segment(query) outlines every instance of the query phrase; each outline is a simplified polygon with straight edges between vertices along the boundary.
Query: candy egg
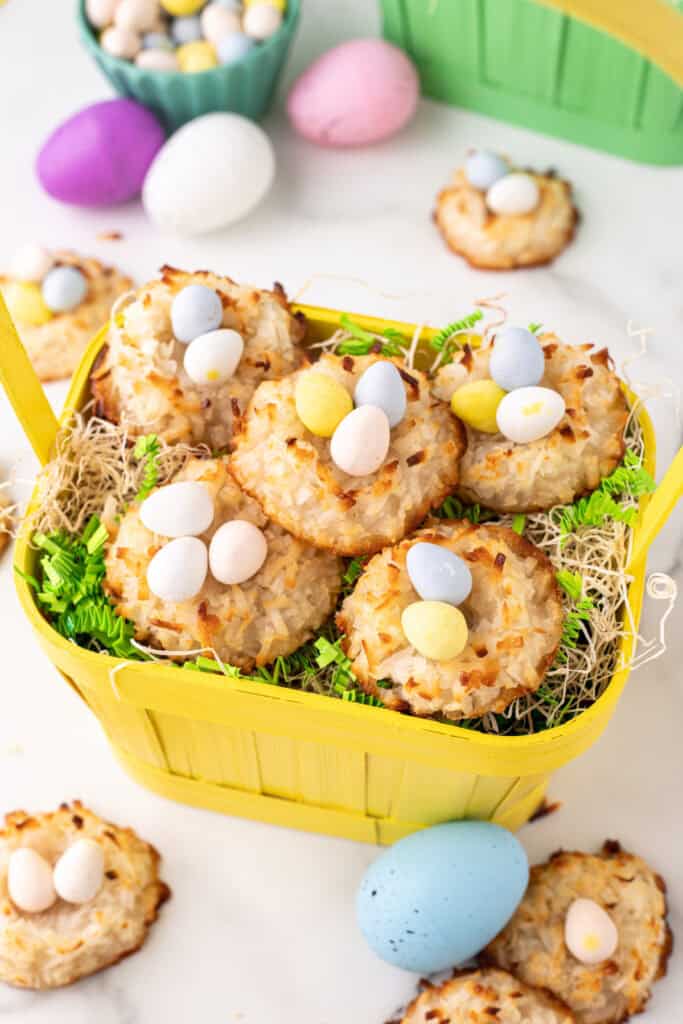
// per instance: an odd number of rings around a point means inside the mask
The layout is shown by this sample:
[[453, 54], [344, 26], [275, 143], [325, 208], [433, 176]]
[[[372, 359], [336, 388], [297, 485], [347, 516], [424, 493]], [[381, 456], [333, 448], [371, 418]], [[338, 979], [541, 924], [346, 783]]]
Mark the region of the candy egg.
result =
[[141, 48], [141, 38], [137, 33], [115, 26], [111, 26], [104, 30], [100, 38], [100, 44], [103, 50], [113, 56], [120, 59], [132, 60]]
[[497, 433], [499, 429], [496, 416], [498, 408], [506, 393], [492, 380], [485, 379], [465, 383], [454, 392], [451, 399], [451, 411], [465, 423], [474, 429], [487, 433]]
[[540, 197], [539, 187], [534, 178], [527, 174], [515, 172], [498, 179], [488, 190], [486, 194], [486, 205], [494, 213], [500, 215], [524, 215], [529, 213], [537, 207]]
[[254, 3], [246, 8], [243, 18], [243, 28], [245, 33], [255, 40], [262, 41], [268, 38], [278, 30], [282, 22], [282, 11], [277, 7], [269, 3]]
[[239, 13], [230, 10], [217, 3], [213, 2], [208, 4], [201, 13], [200, 20], [203, 37], [216, 47], [221, 39], [228, 34], [240, 31], [241, 21]]
[[10, 898], [17, 908], [28, 913], [39, 913], [46, 910], [53, 905], [57, 898], [53, 882], [53, 873], [50, 864], [36, 851], [27, 847], [13, 850], [9, 858], [7, 873], [7, 885]]
[[459, 606], [469, 595], [472, 588], [472, 575], [465, 561], [447, 548], [436, 544], [425, 542], [418, 542], [409, 548], [406, 559], [406, 566], [411, 583], [421, 599], [426, 602], [440, 602]]
[[214, 505], [210, 493], [202, 483], [197, 481], [180, 481], [162, 486], [141, 503], [140, 518], [144, 526], [154, 533], [167, 537], [184, 537], [202, 534], [211, 524], [214, 516]]
[[242, 3], [238, 0], [213, 0], [213, 2], [226, 9], [230, 11], [237, 12], [241, 12], [242, 8]]
[[370, 366], [361, 376], [356, 385], [354, 398], [357, 406], [372, 405], [379, 407], [385, 412], [392, 428], [398, 425], [405, 415], [407, 405], [405, 387], [399, 371], [395, 365], [388, 361], [378, 361]]
[[100, 845], [92, 839], [84, 838], [76, 841], [64, 852], [55, 865], [53, 876], [55, 889], [62, 899], [73, 904], [83, 904], [93, 899], [101, 887], [104, 879], [104, 854]]
[[89, 22], [95, 28], [102, 29], [109, 25], [113, 22], [116, 9], [119, 0], [86, 0], [85, 7], [85, 11]]
[[153, 71], [163, 71], [170, 72], [179, 71], [178, 62], [175, 53], [161, 49], [148, 49], [140, 51], [135, 60], [135, 64], [141, 68]]
[[144, 49], [174, 51], [173, 43], [168, 35], [163, 32], [148, 32], [143, 35], [142, 44]]
[[180, 342], [189, 343], [195, 338], [221, 327], [223, 313], [221, 299], [215, 290], [206, 286], [194, 284], [185, 287], [174, 297], [171, 308], [171, 319], [174, 335]]
[[564, 931], [565, 943], [571, 954], [583, 964], [596, 965], [610, 958], [617, 949], [619, 939], [617, 929], [609, 914], [598, 904], [591, 899], [580, 898], [573, 901], [567, 912]]
[[424, 657], [438, 661], [446, 661], [457, 657], [467, 645], [468, 631], [467, 623], [462, 612], [451, 604], [433, 600], [423, 600], [408, 605], [404, 610], [401, 617], [401, 624], [407, 640]]
[[49, 250], [35, 243], [26, 243], [15, 254], [11, 264], [10, 271], [13, 277], [25, 282], [40, 282], [54, 265], [54, 259]]
[[266, 538], [262, 531], [252, 523], [242, 520], [232, 520], [221, 525], [211, 540], [209, 550], [209, 562], [212, 574], [220, 582], [226, 584], [241, 584], [255, 575], [261, 568], [268, 554], [268, 547]]
[[201, 40], [202, 35], [199, 17], [195, 16], [187, 17], [175, 18], [171, 25], [171, 35], [176, 44], [180, 46], [185, 45]]
[[147, 568], [147, 582], [150, 590], [162, 600], [176, 603], [188, 600], [196, 596], [204, 584], [208, 567], [208, 554], [206, 546], [203, 541], [196, 537], [181, 537], [170, 541], [153, 556]]
[[119, 28], [137, 33], [141, 33], [152, 29], [157, 22], [159, 11], [158, 0], [119, 0], [114, 13], [114, 24]]
[[229, 329], [220, 329], [198, 336], [192, 340], [185, 351], [184, 368], [190, 378], [196, 383], [202, 385], [220, 385], [233, 376], [242, 356], [244, 345], [241, 335], [236, 331]]
[[[266, 0], [269, 4], [276, 7], [284, 12], [286, 10], [287, 0]], [[263, 3], [265, 0], [244, 0], [244, 8], [248, 7], [258, 3]], [[230, 2], [230, 0], [222, 0], [222, 2]]]
[[166, 12], [174, 17], [193, 15], [203, 7], [205, 0], [160, 0], [161, 5]]
[[229, 64], [241, 59], [252, 50], [255, 44], [253, 40], [241, 32], [234, 32], [230, 34], [223, 36], [217, 44], [217, 53], [218, 59], [221, 64]]
[[390, 442], [390, 426], [385, 411], [373, 405], [365, 405], [353, 410], [341, 421], [331, 438], [330, 447], [331, 458], [338, 467], [347, 474], [358, 477], [372, 474], [378, 470], [386, 458]]
[[298, 376], [295, 392], [295, 403], [297, 415], [307, 429], [317, 437], [331, 437], [339, 425], [353, 409], [353, 403], [350, 393], [342, 384], [327, 374], [312, 369]]
[[76, 267], [65, 265], [52, 268], [42, 282], [42, 293], [43, 299], [48, 308], [54, 312], [67, 312], [79, 306], [86, 296], [88, 289], [87, 281], [83, 273]]
[[176, 54], [180, 70], [185, 73], [197, 73], [205, 71], [217, 66], [218, 61], [215, 49], [212, 44], [203, 40], [199, 40], [179, 47]]
[[545, 366], [544, 353], [535, 335], [527, 329], [518, 327], [508, 327], [496, 335], [495, 342], [489, 361], [489, 371], [494, 381], [507, 392], [523, 387], [537, 385], [543, 377]]
[[499, 404], [496, 416], [499, 430], [508, 439], [517, 443], [529, 443], [545, 436], [555, 429], [565, 413], [565, 401], [557, 391], [542, 387], [524, 387], [508, 393]]
[[508, 163], [497, 154], [483, 150], [476, 150], [467, 156], [464, 167], [466, 178], [473, 187], [482, 191], [486, 191], [499, 179], [509, 174], [510, 170]]
[[3, 294], [12, 318], [18, 323], [34, 326], [40, 326], [52, 319], [53, 313], [44, 302], [41, 291], [38, 285], [32, 282], [11, 282], [4, 290]]

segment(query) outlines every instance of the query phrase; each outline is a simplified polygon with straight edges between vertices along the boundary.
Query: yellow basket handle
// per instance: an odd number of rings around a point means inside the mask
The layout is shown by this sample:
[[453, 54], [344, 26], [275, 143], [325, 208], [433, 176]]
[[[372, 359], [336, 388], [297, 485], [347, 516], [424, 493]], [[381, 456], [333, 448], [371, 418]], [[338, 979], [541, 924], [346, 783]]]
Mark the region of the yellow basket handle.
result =
[[633, 546], [629, 568], [631, 572], [646, 556], [649, 548], [678, 501], [683, 495], [683, 447], [675, 456], [660, 483], [648, 502], [640, 522], [637, 537]]
[[33, 449], [43, 466], [49, 461], [58, 428], [58, 422], [45, 394], [25, 349], [20, 340], [1, 294], [0, 295], [0, 381], [29, 440]]

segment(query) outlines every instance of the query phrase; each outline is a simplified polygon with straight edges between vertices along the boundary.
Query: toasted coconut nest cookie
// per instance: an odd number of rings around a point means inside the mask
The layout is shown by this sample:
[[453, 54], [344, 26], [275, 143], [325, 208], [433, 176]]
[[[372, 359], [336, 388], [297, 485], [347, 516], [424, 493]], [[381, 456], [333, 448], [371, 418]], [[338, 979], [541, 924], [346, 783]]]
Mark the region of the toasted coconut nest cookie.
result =
[[[593, 351], [593, 345], [575, 346], [561, 343], [554, 334], [546, 333], [540, 339], [545, 358], [545, 371], [540, 385], [559, 392], [565, 400], [566, 412], [556, 428], [546, 436], [525, 444], [512, 442], [499, 433], [488, 434], [466, 426], [467, 447], [460, 464], [459, 495], [466, 501], [480, 503], [500, 513], [541, 511], [559, 504], [566, 504], [595, 489], [603, 478], [616, 468], [624, 454], [624, 430], [628, 417], [628, 406], [607, 350]], [[462, 384], [490, 377], [489, 362], [492, 345], [474, 351], [467, 348], [451, 363], [437, 373], [434, 388], [435, 394], [447, 402]]]
[[[226, 448], [231, 435], [233, 419], [244, 410], [257, 385], [264, 380], [275, 379], [293, 370], [300, 362], [299, 344], [306, 330], [303, 318], [292, 315], [283, 289], [277, 283], [272, 291], [260, 290], [205, 271], [190, 273], [164, 266], [160, 278], [140, 288], [134, 300], [121, 311], [122, 326], [111, 325], [105, 349], [90, 377], [99, 415], [127, 427], [131, 434], [155, 432], [169, 442], [206, 443], [214, 449]], [[217, 290], [223, 305], [222, 326], [236, 330], [244, 340], [244, 351], [234, 376], [220, 386], [198, 385], [186, 374], [183, 363], [186, 346], [174, 339], [171, 321], [171, 305], [176, 294], [190, 284], [201, 284]]]
[[[43, 381], [67, 379], [75, 370], [88, 344], [109, 318], [111, 307], [118, 298], [133, 287], [132, 280], [115, 269], [93, 258], [84, 257], [69, 250], [54, 251], [55, 266], [73, 266], [82, 272], [88, 282], [88, 291], [82, 303], [71, 311], [54, 314], [48, 322], [38, 326], [17, 321], [16, 326], [38, 376]], [[0, 276], [0, 289], [4, 290], [13, 283], [12, 277]]]
[[521, 1024], [576, 1024], [576, 1020], [568, 1008], [549, 993], [530, 987], [502, 969], [482, 968], [457, 973], [453, 978], [439, 985], [428, 987], [408, 1008], [400, 1024]]
[[[234, 454], [229, 467], [243, 488], [260, 502], [266, 513], [292, 533], [317, 546], [348, 556], [371, 553], [402, 538], [452, 492], [458, 480], [458, 466], [464, 447], [464, 430], [448, 409], [430, 395], [427, 378], [417, 370], [405, 371], [401, 360], [395, 360], [406, 387], [407, 409], [404, 419], [392, 429], [389, 449], [384, 463], [376, 473], [365, 477], [349, 476], [332, 462], [329, 439], [312, 435], [297, 416], [294, 391], [301, 371], [280, 380], [259, 385], [233, 441]], [[315, 364], [316, 370], [329, 374], [353, 394], [357, 380], [381, 356], [341, 357], [327, 354]]]
[[572, 199], [572, 190], [568, 182], [548, 174], [529, 173], [539, 186], [540, 198], [537, 207], [526, 215], [496, 215], [486, 206], [485, 193], [469, 184], [463, 170], [459, 169], [455, 174], [452, 183], [439, 193], [434, 214], [436, 225], [450, 249], [467, 260], [473, 268], [503, 270], [542, 265], [552, 261], [571, 241], [578, 218]]
[[[56, 812], [32, 816], [17, 810], [5, 816], [5, 827], [0, 833], [0, 913], [3, 917], [0, 932], [0, 980], [23, 988], [46, 989], [67, 985], [113, 964], [140, 949], [161, 905], [170, 895], [170, 890], [158, 876], [160, 856], [154, 847], [140, 839], [133, 830], [121, 828], [104, 821], [76, 800], [70, 805], [62, 804]], [[28, 914], [15, 907], [8, 895], [7, 873], [10, 854], [19, 848], [28, 847], [39, 853], [53, 866], [69, 846], [83, 838], [91, 839], [101, 847], [104, 855], [104, 880], [99, 892], [88, 903], [72, 904], [59, 899], [45, 912]]]
[[212, 525], [201, 537], [208, 543], [221, 524], [234, 518], [249, 521], [264, 531], [268, 546], [266, 561], [256, 575], [240, 585], [223, 585], [209, 573], [197, 597], [177, 604], [161, 600], [148, 589], [146, 574], [150, 560], [167, 540], [150, 532], [141, 521], [138, 507], [130, 507], [116, 528], [107, 552], [105, 586], [120, 614], [135, 622], [137, 639], [174, 652], [211, 647], [221, 659], [246, 671], [292, 652], [308, 640], [333, 611], [341, 584], [342, 562], [336, 557], [306, 544], [267, 519], [256, 502], [241, 491], [228, 471], [228, 458], [205, 460], [194, 458], [173, 479], [201, 481], [213, 496], [215, 512]]
[[[363, 688], [391, 708], [422, 716], [439, 715], [454, 720], [502, 711], [517, 697], [536, 690], [555, 656], [562, 632], [562, 604], [551, 563], [537, 547], [504, 526], [474, 525], [465, 521], [437, 521], [393, 547], [388, 547], [369, 561], [352, 594], [347, 597], [336, 619], [340, 630], [345, 634], [344, 645], [355, 674]], [[411, 546], [420, 540], [442, 545], [466, 561], [473, 577], [472, 593], [460, 606], [468, 625], [468, 644], [458, 657], [438, 662], [421, 655], [407, 642], [400, 620], [405, 607], [419, 599], [407, 573], [406, 556]]]
[[[532, 867], [528, 890], [514, 917], [486, 951], [485, 958], [515, 973], [528, 984], [546, 987], [570, 1006], [580, 1024], [618, 1024], [643, 1009], [650, 996], [652, 984], [665, 973], [673, 942], [666, 918], [667, 912], [664, 882], [641, 858], [623, 851], [618, 843], [607, 841], [599, 855], [558, 851], [547, 863]], [[607, 911], [617, 928], [619, 939], [617, 950], [609, 960], [595, 965], [583, 964], [572, 956], [564, 943], [564, 922], [569, 907], [577, 897], [591, 899]]]

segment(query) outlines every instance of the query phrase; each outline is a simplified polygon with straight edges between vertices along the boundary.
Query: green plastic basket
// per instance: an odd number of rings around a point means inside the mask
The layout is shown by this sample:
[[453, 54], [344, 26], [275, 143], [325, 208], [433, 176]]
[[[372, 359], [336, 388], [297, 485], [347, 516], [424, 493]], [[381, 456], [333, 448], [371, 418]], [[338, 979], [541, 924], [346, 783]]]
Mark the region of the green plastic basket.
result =
[[418, 68], [424, 93], [440, 100], [636, 160], [660, 164], [683, 164], [683, 0], [433, 0], [382, 0], [385, 37], [405, 49]]
[[255, 120], [261, 118], [269, 108], [298, 23], [300, 0], [288, 0], [286, 13], [281, 27], [268, 40], [256, 46], [243, 58], [233, 63], [197, 73], [163, 72], [141, 69], [131, 62], [113, 57], [102, 50], [85, 14], [85, 0], [78, 0], [78, 21], [83, 42], [98, 66], [118, 94], [132, 98], [153, 110], [171, 132], [193, 118], [215, 111], [231, 111]]

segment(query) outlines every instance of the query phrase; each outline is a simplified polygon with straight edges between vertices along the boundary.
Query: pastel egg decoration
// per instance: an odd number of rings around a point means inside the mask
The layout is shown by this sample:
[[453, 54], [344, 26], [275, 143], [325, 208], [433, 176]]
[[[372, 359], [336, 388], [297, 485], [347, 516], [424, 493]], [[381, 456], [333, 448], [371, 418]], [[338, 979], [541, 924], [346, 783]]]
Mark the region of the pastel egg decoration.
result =
[[88, 289], [87, 281], [84, 275], [77, 267], [65, 265], [55, 267], [48, 272], [42, 283], [42, 294], [45, 304], [52, 312], [57, 313], [69, 312], [79, 306], [86, 297]]
[[221, 38], [216, 46], [218, 59], [221, 64], [229, 64], [237, 62], [247, 55], [254, 48], [255, 42], [242, 32], [234, 32]]
[[581, 963], [589, 965], [597, 965], [612, 957], [618, 946], [619, 940], [618, 931], [611, 917], [598, 903], [590, 899], [580, 898], [573, 901], [569, 908], [565, 919], [564, 936], [566, 945], [571, 954]]
[[486, 194], [486, 204], [490, 211], [498, 215], [527, 215], [537, 208], [540, 198], [540, 189], [534, 178], [527, 174], [519, 172], [513, 172], [499, 179], [489, 188]]
[[340, 423], [332, 436], [330, 444], [330, 455], [336, 466], [350, 476], [359, 477], [371, 475], [381, 467], [387, 455], [390, 442], [390, 424], [385, 412], [377, 406], [363, 405], [350, 412]]
[[49, 195], [62, 202], [89, 207], [109, 206], [130, 200], [139, 194], [149, 168], [164, 142], [164, 131], [156, 118], [146, 107], [127, 98], [119, 98], [90, 105], [68, 119], [53, 132], [42, 146], [37, 159], [36, 170], [41, 185]]
[[210, 493], [202, 483], [197, 481], [179, 481], [161, 487], [144, 500], [140, 507], [140, 518], [144, 526], [152, 532], [162, 536], [174, 538], [199, 535], [209, 528], [214, 518], [214, 506]]
[[401, 625], [407, 641], [424, 657], [436, 661], [448, 661], [458, 656], [466, 648], [468, 637], [468, 629], [466, 620], [462, 612], [451, 604], [435, 600], [421, 600], [410, 604], [404, 610], [401, 617]]
[[341, 383], [327, 374], [314, 370], [310, 370], [301, 374], [298, 378], [295, 390], [295, 406], [298, 417], [307, 429], [316, 436], [331, 438], [338, 426], [353, 409], [353, 403], [350, 393]]
[[216, 330], [222, 324], [223, 309], [220, 297], [215, 290], [204, 285], [192, 284], [180, 290], [174, 298], [171, 307], [171, 323], [176, 340], [187, 344], [202, 334]]
[[143, 34], [142, 43], [144, 49], [173, 51], [174, 47], [171, 38], [164, 32], [155, 31]]
[[11, 275], [20, 281], [39, 283], [53, 267], [54, 259], [49, 250], [39, 244], [29, 242], [19, 248], [11, 261], [10, 270]]
[[356, 39], [341, 44], [323, 54], [296, 80], [289, 93], [287, 103], [288, 115], [296, 131], [310, 141], [323, 146], [339, 147], [368, 145], [393, 136], [410, 121], [416, 110], [419, 93], [419, 81], [415, 67], [400, 49], [380, 39]]
[[[163, 147], [152, 164], [144, 182], [143, 201], [147, 213], [153, 223], [161, 229], [183, 235], [196, 235], [218, 229], [243, 218], [261, 201], [271, 186], [275, 170], [275, 159], [271, 143], [263, 130], [251, 121], [237, 114], [225, 113], [211, 113], [195, 119], [178, 130]], [[201, 168], [201, 188], [188, 187], [188, 183], [196, 182], [197, 168]]]
[[152, 30], [159, 20], [159, 5], [158, 0], [119, 0], [114, 10], [114, 23], [117, 27], [137, 33], [141, 33]]
[[102, 29], [109, 25], [113, 22], [116, 9], [119, 0], [86, 0], [85, 5], [85, 11], [88, 19], [91, 25], [96, 28]]
[[264, 41], [271, 37], [280, 27], [283, 18], [282, 11], [279, 6], [268, 2], [257, 2], [247, 6], [243, 19], [243, 31], [250, 37], [258, 41]]
[[192, 599], [200, 592], [206, 578], [208, 567], [208, 551], [203, 541], [196, 537], [189, 536], [175, 539], [168, 542], [152, 557], [147, 569], [147, 581], [150, 591], [162, 600], [177, 603]]
[[185, 73], [197, 73], [206, 71], [217, 66], [218, 62], [215, 49], [212, 44], [204, 40], [198, 40], [179, 47], [175, 53], [180, 70]]
[[48, 322], [53, 318], [53, 314], [44, 301], [40, 286], [34, 282], [12, 281], [3, 290], [4, 297], [11, 315], [19, 324], [25, 324], [33, 326], [40, 326]]
[[382, 409], [386, 414], [391, 428], [397, 426], [401, 422], [405, 415], [407, 404], [405, 387], [399, 371], [394, 363], [387, 361], [378, 361], [369, 366], [360, 377], [356, 385], [354, 397], [357, 406], [368, 405], [374, 405]]
[[524, 387], [508, 393], [499, 404], [496, 415], [499, 430], [507, 439], [520, 444], [533, 442], [549, 434], [558, 425], [565, 413], [565, 401], [559, 392], [543, 387]]
[[175, 52], [158, 48], [142, 49], [136, 57], [135, 62], [136, 66], [146, 70], [166, 72], [174, 72], [179, 70], [178, 61]]
[[517, 327], [507, 327], [496, 336], [489, 362], [489, 371], [494, 381], [501, 388], [507, 391], [539, 384], [543, 376], [545, 368], [545, 359], [543, 350], [535, 334], [525, 328]]
[[241, 31], [241, 20], [239, 12], [228, 8], [219, 3], [211, 2], [203, 9], [200, 16], [200, 24], [203, 37], [217, 47], [222, 37]]
[[211, 540], [209, 548], [209, 563], [212, 575], [220, 582], [226, 584], [241, 584], [254, 576], [262, 568], [268, 553], [268, 547], [266, 537], [258, 527], [248, 521], [240, 520], [232, 520], [221, 525]]
[[202, 34], [201, 23], [199, 17], [194, 16], [175, 18], [171, 24], [171, 34], [174, 41], [179, 47], [201, 40]]
[[232, 329], [219, 329], [198, 336], [192, 340], [185, 351], [184, 368], [191, 380], [200, 385], [209, 386], [217, 386], [222, 384], [233, 376], [238, 366], [244, 350], [244, 343], [240, 334]]
[[507, 393], [491, 379], [466, 382], [453, 393], [450, 404], [452, 412], [467, 425], [482, 432], [494, 434], [499, 432], [497, 417], [498, 408]]
[[205, 0], [160, 0], [161, 6], [167, 13], [175, 17], [192, 15], [198, 12], [204, 6]]
[[506, 925], [523, 897], [528, 881], [528, 862], [524, 849], [512, 833], [495, 824], [477, 821], [458, 821], [437, 825], [414, 833], [401, 840], [380, 855], [368, 869], [359, 888], [356, 901], [357, 918], [361, 931], [372, 950], [382, 959], [405, 970], [426, 974], [453, 968], [479, 953]]
[[484, 150], [475, 150], [468, 154], [464, 165], [465, 175], [470, 185], [479, 190], [485, 192], [497, 181], [510, 173], [509, 163], [497, 154]]
[[100, 45], [105, 52], [116, 58], [130, 60], [134, 58], [140, 50], [142, 43], [141, 37], [136, 33], [129, 30], [113, 25], [105, 29], [100, 38]]
[[38, 852], [27, 846], [15, 850], [10, 854], [7, 871], [7, 882], [9, 896], [12, 902], [18, 909], [27, 913], [40, 913], [50, 908], [58, 898], [54, 887], [52, 867]]
[[84, 838], [78, 840], [65, 850], [55, 865], [53, 874], [54, 886], [59, 897], [67, 902], [78, 905], [91, 901], [97, 894], [103, 884], [104, 876], [104, 854], [100, 845], [92, 839]]
[[412, 545], [408, 551], [406, 559], [406, 567], [411, 583], [419, 596], [425, 601], [443, 602], [457, 606], [467, 599], [472, 589], [472, 575], [465, 561], [447, 548], [437, 544], [426, 542], [419, 542]]

